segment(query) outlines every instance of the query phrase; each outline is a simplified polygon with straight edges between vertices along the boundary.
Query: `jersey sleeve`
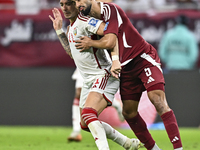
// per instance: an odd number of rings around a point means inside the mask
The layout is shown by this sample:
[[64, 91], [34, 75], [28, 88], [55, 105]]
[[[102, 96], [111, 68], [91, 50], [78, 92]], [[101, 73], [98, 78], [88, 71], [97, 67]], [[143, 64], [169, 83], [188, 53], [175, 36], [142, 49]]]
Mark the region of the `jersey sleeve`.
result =
[[121, 17], [119, 16], [121, 15], [116, 15], [119, 13], [117, 7], [114, 5], [112, 4], [108, 5], [110, 4], [105, 4], [105, 6], [103, 8], [103, 12], [102, 17], [103, 17], [106, 24], [104, 30], [104, 35], [108, 33], [113, 33], [117, 35], [118, 35], [119, 27], [122, 21]]
[[90, 17], [90, 18], [87, 22], [86, 28], [87, 30], [88, 31], [94, 34], [96, 34], [98, 30], [100, 25], [103, 21], [97, 19], [92, 17]]

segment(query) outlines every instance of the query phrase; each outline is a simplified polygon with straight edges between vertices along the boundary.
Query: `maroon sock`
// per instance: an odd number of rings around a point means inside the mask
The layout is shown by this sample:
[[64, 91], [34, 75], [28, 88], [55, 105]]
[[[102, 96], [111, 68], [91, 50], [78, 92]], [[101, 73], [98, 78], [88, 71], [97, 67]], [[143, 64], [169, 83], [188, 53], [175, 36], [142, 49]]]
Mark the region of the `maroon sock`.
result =
[[173, 145], [174, 149], [182, 147], [182, 143], [181, 140], [178, 126], [176, 118], [172, 110], [171, 111], [164, 113], [161, 117], [165, 126], [165, 128], [167, 132], [168, 136], [170, 140]]
[[146, 124], [139, 114], [139, 112], [136, 116], [130, 119], [126, 119], [126, 120], [130, 127], [137, 137], [144, 145], [148, 150], [151, 150], [155, 144], [155, 142], [152, 137], [147, 128]]

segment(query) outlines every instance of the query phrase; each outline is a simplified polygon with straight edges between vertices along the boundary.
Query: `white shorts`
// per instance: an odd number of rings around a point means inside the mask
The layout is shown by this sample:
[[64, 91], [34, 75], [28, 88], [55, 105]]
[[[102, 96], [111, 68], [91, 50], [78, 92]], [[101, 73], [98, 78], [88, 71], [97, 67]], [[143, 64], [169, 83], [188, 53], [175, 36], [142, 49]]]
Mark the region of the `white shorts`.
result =
[[84, 81], [78, 69], [76, 67], [76, 69], [73, 74], [72, 77], [73, 80], [76, 80], [75, 84], [75, 88], [82, 88], [83, 84], [83, 80]]
[[119, 82], [120, 80], [113, 77], [113, 76], [106, 74], [104, 75], [106, 76], [97, 76], [93, 82], [87, 83], [83, 83], [83, 85], [80, 98], [80, 102], [79, 104], [80, 108], [83, 108], [85, 104], [85, 102], [89, 93], [89, 92], [93, 91], [96, 92], [103, 94], [103, 97], [107, 100], [108, 104], [108, 106], [112, 105], [113, 100], [115, 95], [118, 90], [119, 86]]

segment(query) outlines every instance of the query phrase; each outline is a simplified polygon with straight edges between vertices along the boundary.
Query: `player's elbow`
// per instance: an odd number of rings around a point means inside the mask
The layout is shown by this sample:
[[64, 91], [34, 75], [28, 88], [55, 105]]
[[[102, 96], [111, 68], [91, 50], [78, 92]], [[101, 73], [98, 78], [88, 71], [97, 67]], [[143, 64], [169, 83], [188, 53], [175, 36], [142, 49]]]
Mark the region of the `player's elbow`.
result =
[[113, 49], [115, 47], [117, 39], [117, 36], [115, 34], [111, 33], [107, 34], [106, 33], [102, 39], [104, 42], [103, 42], [105, 47], [107, 48], [105, 49]]

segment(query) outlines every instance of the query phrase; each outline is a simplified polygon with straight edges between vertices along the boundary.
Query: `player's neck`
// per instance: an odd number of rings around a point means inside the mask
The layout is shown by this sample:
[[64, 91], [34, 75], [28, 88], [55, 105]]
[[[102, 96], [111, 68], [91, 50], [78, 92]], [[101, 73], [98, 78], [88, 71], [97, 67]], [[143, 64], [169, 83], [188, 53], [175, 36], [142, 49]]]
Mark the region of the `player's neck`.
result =
[[75, 17], [70, 19], [69, 20], [71, 25], [76, 21], [77, 17]]
[[101, 19], [101, 11], [100, 2], [93, 1], [93, 2], [90, 13], [89, 15], [95, 18], [100, 19]]

